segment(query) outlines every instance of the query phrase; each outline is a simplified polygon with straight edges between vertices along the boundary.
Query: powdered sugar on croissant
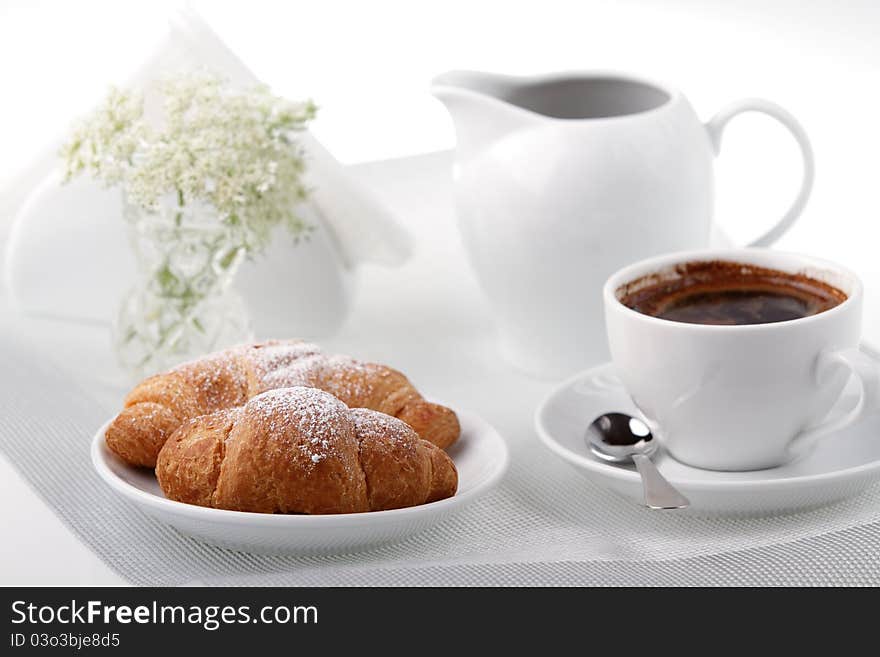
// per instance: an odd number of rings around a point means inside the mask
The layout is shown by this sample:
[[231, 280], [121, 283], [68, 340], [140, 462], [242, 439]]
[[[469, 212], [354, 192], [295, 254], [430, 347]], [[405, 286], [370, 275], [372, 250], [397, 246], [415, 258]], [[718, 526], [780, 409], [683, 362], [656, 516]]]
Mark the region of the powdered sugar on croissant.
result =
[[161, 488], [169, 499], [216, 508], [265, 513], [333, 514], [384, 510], [417, 505], [453, 496], [457, 487], [457, 474], [451, 459], [438, 447], [422, 439], [404, 422], [369, 409], [350, 409], [331, 394], [312, 388], [295, 387], [270, 390], [253, 398], [243, 406], [230, 410], [222, 410], [190, 420], [177, 429], [159, 453], [156, 472]]
[[196, 417], [241, 406], [254, 397], [269, 390], [297, 386], [316, 388], [332, 394], [348, 406], [371, 409], [401, 419], [413, 428], [420, 437], [444, 449], [453, 444], [460, 434], [458, 419], [451, 409], [425, 401], [403, 374], [384, 365], [360, 362], [349, 357], [323, 354], [317, 345], [299, 341], [271, 341], [257, 344], [239, 346], [183, 364], [166, 373], [150, 377], [136, 386], [126, 398], [124, 409], [111, 424], [105, 435], [109, 448], [131, 465], [155, 467], [157, 456], [164, 443], [180, 425]]

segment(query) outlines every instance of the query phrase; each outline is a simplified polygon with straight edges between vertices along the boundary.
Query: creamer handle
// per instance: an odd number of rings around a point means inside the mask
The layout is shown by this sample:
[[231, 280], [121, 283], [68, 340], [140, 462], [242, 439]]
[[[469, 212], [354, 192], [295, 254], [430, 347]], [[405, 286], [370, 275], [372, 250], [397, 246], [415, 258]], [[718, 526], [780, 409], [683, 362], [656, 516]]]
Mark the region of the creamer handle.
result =
[[760, 237], [748, 244], [748, 246], [762, 247], [769, 246], [778, 240], [793, 224], [801, 214], [811, 193], [814, 177], [814, 162], [812, 149], [806, 133], [800, 124], [787, 110], [767, 100], [756, 98], [748, 98], [731, 103], [719, 111], [706, 125], [716, 156], [720, 153], [721, 143], [724, 130], [727, 124], [733, 117], [746, 112], [757, 112], [765, 114], [775, 119], [790, 131], [800, 148], [803, 161], [803, 176], [799, 192], [790, 207], [778, 222]]

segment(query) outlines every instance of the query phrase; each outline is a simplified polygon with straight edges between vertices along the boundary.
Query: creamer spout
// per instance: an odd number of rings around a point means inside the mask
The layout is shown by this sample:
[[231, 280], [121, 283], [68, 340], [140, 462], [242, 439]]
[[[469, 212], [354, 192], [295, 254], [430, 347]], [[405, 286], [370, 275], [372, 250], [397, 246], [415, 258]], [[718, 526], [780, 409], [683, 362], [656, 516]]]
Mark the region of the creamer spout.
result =
[[459, 157], [466, 156], [519, 129], [530, 121], [528, 114], [510, 102], [510, 98], [521, 81], [516, 77], [469, 71], [451, 71], [433, 78], [430, 88], [434, 96], [444, 103], [452, 118], [456, 133]]

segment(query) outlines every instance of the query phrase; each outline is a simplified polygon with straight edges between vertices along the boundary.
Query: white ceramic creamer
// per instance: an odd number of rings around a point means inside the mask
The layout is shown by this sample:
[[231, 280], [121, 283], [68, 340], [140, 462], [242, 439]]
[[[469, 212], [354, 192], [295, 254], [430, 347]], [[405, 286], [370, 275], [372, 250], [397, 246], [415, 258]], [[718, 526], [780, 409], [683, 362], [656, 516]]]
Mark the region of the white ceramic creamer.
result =
[[729, 105], [707, 123], [701, 122], [685, 97], [676, 89], [637, 77], [610, 73], [568, 73], [524, 78], [455, 70], [433, 79], [432, 92], [450, 110], [457, 137], [454, 178], [458, 220], [465, 248], [498, 322], [505, 355], [522, 369], [541, 376], [558, 377], [608, 359], [602, 312], [602, 284], [611, 273], [630, 262], [666, 252], [708, 247], [714, 204], [713, 165], [726, 123], [739, 112], [756, 111], [770, 115], [788, 128], [800, 146], [804, 162], [803, 182], [795, 201], [778, 223], [750, 245], [767, 246], [780, 237], [798, 217], [808, 199], [813, 177], [812, 153], [804, 130], [787, 111], [765, 100], [747, 99]]

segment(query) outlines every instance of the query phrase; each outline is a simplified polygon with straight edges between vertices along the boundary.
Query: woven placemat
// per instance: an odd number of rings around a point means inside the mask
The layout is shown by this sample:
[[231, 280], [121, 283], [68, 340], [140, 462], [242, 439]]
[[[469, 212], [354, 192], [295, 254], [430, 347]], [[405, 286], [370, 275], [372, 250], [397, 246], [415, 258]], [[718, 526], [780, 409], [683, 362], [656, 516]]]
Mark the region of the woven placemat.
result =
[[583, 481], [578, 475], [547, 456], [534, 440], [512, 444], [512, 468], [501, 486], [447, 522], [406, 541], [355, 554], [312, 557], [259, 556], [208, 546], [153, 520], [113, 493], [92, 470], [88, 446], [96, 428], [113, 413], [51, 367], [18, 336], [3, 335], [0, 343], [4, 371], [0, 387], [0, 448], [33, 488], [83, 542], [132, 584], [174, 585], [879, 585], [880, 577], [880, 487], [835, 506], [779, 517], [757, 518], [700, 518], [649, 513]]

